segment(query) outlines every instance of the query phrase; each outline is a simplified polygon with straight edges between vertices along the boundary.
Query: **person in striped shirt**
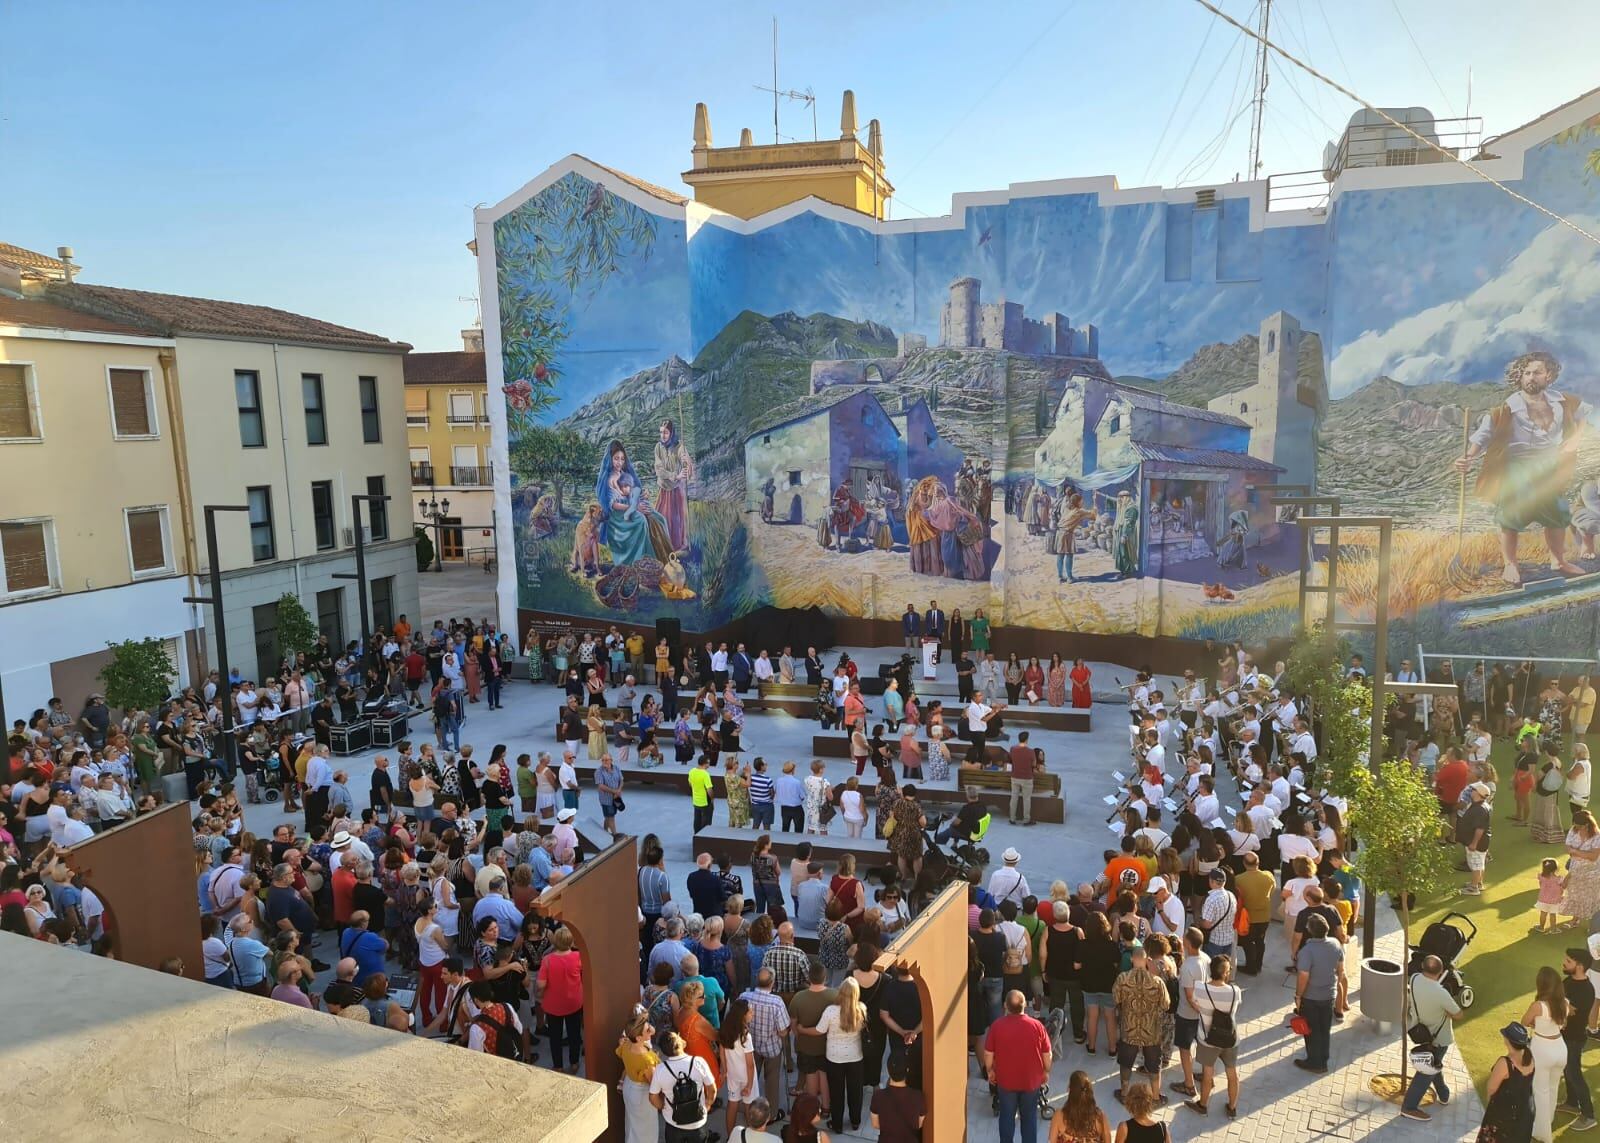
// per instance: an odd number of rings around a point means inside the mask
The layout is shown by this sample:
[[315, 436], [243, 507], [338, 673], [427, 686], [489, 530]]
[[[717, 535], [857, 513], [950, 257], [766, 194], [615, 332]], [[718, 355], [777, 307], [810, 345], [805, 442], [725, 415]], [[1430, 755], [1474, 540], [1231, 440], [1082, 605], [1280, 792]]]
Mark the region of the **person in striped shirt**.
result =
[[753, 829], [759, 830], [772, 830], [775, 811], [775, 794], [773, 781], [767, 772], [767, 766], [763, 758], [758, 757], [753, 760], [752, 771], [748, 781], [748, 794], [751, 808]]

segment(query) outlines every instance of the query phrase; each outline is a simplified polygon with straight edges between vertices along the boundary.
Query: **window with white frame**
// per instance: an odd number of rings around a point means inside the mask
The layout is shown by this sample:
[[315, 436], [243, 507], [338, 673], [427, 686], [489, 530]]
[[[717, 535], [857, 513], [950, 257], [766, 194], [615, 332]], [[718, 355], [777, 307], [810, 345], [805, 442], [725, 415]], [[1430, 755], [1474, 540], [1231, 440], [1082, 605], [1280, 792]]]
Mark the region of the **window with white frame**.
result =
[[131, 570], [135, 578], [169, 572], [171, 567], [169, 531], [166, 505], [124, 509]]
[[448, 422], [452, 424], [473, 424], [477, 419], [474, 394], [470, 392], [453, 392], [448, 395]]
[[35, 373], [31, 363], [17, 362], [0, 362], [0, 441], [37, 441], [42, 439], [42, 430]]
[[151, 439], [159, 435], [155, 412], [152, 372], [146, 368], [108, 367], [107, 375], [114, 435], [115, 439]]
[[42, 593], [59, 590], [59, 572], [56, 560], [54, 526], [53, 519], [38, 518], [0, 522], [0, 596], [14, 596]]

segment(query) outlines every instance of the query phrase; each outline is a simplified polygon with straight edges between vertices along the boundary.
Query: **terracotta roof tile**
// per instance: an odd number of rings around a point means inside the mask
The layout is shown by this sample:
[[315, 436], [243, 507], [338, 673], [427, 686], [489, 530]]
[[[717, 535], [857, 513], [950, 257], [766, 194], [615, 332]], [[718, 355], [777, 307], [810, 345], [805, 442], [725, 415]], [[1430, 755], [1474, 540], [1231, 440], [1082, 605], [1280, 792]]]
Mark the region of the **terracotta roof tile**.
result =
[[446, 384], [469, 385], [486, 385], [487, 377], [484, 351], [446, 351], [442, 352], [409, 353], [404, 359], [404, 382], [409, 385]]
[[298, 342], [347, 349], [405, 352], [410, 346], [373, 334], [270, 307], [105, 286], [76, 283], [50, 286], [48, 298], [63, 305], [170, 334]]
[[19, 267], [23, 270], [24, 276], [60, 279], [65, 278], [65, 265], [60, 259], [0, 241], [0, 261]]
[[0, 295], [0, 324], [41, 329], [58, 329], [150, 337], [152, 332], [148, 329], [122, 323], [41, 300], [21, 299]]
[[639, 189], [661, 200], [681, 206], [689, 201], [687, 197], [617, 169], [599, 163], [581, 154], [577, 157]]

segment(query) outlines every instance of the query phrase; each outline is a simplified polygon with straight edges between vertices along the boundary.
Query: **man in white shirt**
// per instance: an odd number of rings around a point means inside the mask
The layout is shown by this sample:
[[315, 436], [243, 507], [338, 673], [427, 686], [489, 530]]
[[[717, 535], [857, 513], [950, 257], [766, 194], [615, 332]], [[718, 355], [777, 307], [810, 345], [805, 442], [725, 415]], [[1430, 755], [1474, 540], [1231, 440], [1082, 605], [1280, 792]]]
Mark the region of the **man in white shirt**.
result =
[[1315, 739], [1311, 732], [1304, 716], [1298, 716], [1293, 719], [1290, 741], [1290, 751], [1304, 754], [1308, 761], [1317, 758], [1317, 749]]
[[1220, 720], [1229, 708], [1220, 695], [1213, 692], [1208, 700], [1201, 709], [1201, 713], [1214, 721]]
[[224, 855], [223, 862], [213, 873], [207, 885], [208, 904], [213, 915], [223, 922], [230, 921], [240, 913], [243, 894], [240, 888], [240, 882], [248, 871], [249, 854], [238, 848], [230, 846]]
[[1170, 936], [1177, 936], [1183, 933], [1185, 926], [1185, 916], [1182, 902], [1169, 889], [1165, 878], [1159, 876], [1151, 879], [1147, 890], [1155, 896], [1155, 911], [1152, 920], [1152, 927], [1155, 932]]
[[1153, 806], [1146, 813], [1146, 825], [1135, 832], [1135, 837], [1145, 837], [1149, 839], [1156, 854], [1171, 845], [1171, 839], [1161, 826], [1161, 810]]
[[1194, 1005], [1193, 992], [1208, 978], [1210, 958], [1202, 951], [1203, 935], [1199, 929], [1189, 929], [1182, 937], [1182, 957], [1178, 973], [1178, 998], [1175, 1012], [1174, 1045], [1178, 1048], [1182, 1080], [1173, 1086], [1176, 1091], [1193, 1099], [1198, 1094], [1192, 1085], [1193, 1067], [1191, 1052], [1198, 1038], [1199, 1014]]
[[1421, 681], [1419, 675], [1413, 668], [1411, 660], [1402, 659], [1400, 670], [1394, 675], [1394, 681], [1401, 683], [1415, 683]]
[[1259, 786], [1250, 793], [1250, 799], [1245, 811], [1252, 823], [1253, 831], [1256, 836], [1264, 840], [1270, 837], [1278, 814], [1266, 802], [1266, 790]]
[[992, 720], [1004, 707], [1003, 705], [991, 707], [975, 694], [965, 709], [965, 715], [970, 743], [966, 758], [980, 766], [984, 764], [986, 757], [985, 749], [989, 725]]
[[1147, 747], [1144, 762], [1146, 767], [1164, 775], [1165, 771], [1166, 749], [1161, 745], [1158, 732], [1154, 727], [1145, 732], [1144, 741]]
[[988, 892], [997, 902], [1012, 901], [1020, 907], [1024, 898], [1031, 894], [1026, 878], [1019, 870], [1020, 854], [1015, 848], [1007, 848], [1002, 855], [1003, 866], [992, 874], [988, 886]]
[[574, 765], [574, 756], [572, 752], [568, 751], [563, 753], [563, 758], [558, 770], [558, 780], [566, 808], [574, 808], [578, 806], [579, 784]]
[[1214, 792], [1214, 780], [1208, 776], [1202, 776], [1199, 780], [1197, 791], [1192, 802], [1193, 811], [1197, 819], [1209, 829], [1220, 816], [1220, 801]]
[[725, 688], [728, 680], [728, 665], [729, 655], [726, 643], [721, 643], [711, 656], [711, 663], [713, 675], [713, 680], [719, 691]]
[[1185, 670], [1184, 679], [1177, 696], [1180, 706], [1181, 721], [1190, 729], [1195, 727], [1204, 702], [1204, 689], [1192, 670]]
[[237, 696], [237, 706], [240, 724], [244, 726], [251, 726], [257, 719], [259, 704], [259, 698], [252, 683], [246, 682], [241, 688]]
[[104, 829], [130, 819], [134, 816], [134, 805], [125, 788], [113, 773], [103, 773], [93, 794], [97, 815]]
[[1276, 803], [1275, 809], [1280, 812], [1289, 804], [1291, 793], [1291, 786], [1281, 765], [1274, 764], [1269, 770], [1270, 778], [1269, 788], [1270, 800]]

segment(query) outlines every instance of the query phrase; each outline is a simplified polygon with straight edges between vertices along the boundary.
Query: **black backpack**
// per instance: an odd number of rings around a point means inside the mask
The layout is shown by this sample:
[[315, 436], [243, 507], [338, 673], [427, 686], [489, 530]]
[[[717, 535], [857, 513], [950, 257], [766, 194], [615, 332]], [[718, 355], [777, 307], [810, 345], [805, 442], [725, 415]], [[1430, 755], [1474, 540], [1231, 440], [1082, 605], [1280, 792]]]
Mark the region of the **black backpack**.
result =
[[518, 1061], [522, 1059], [519, 1038], [514, 1027], [507, 1022], [498, 1021], [481, 1009], [471, 1022], [493, 1029], [496, 1033], [496, 1055], [502, 1058]]
[[701, 1103], [702, 1093], [701, 1085], [693, 1079], [693, 1061], [691, 1057], [687, 1070], [681, 1075], [675, 1072], [667, 1062], [663, 1062], [674, 1081], [670, 1096], [671, 1122], [679, 1127], [689, 1127], [702, 1121], [706, 1115]]
[[[1202, 1041], [1207, 1045], [1219, 1049], [1230, 1049], [1237, 1045], [1237, 1032], [1234, 1017], [1237, 1002], [1236, 997], [1234, 1003], [1226, 1013], [1213, 1007], [1210, 1021]], [[1207, 996], [1210, 996], [1209, 985], [1205, 985]]]

